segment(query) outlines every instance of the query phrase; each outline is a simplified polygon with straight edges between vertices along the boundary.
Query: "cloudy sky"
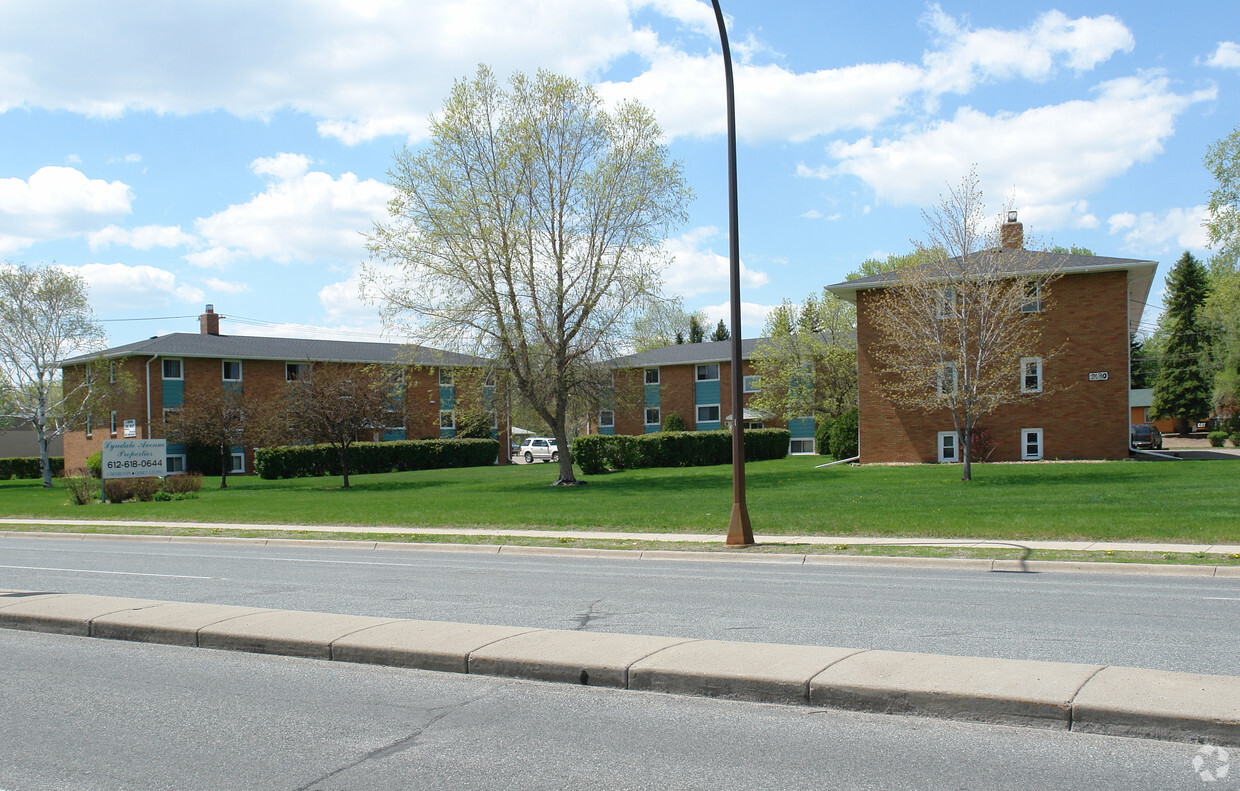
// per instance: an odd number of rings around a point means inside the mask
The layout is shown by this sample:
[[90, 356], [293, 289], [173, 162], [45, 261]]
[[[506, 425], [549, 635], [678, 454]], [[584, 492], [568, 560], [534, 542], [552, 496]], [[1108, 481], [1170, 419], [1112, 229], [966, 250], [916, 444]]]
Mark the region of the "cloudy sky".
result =
[[[726, 163], [721, 56], [711, 5], [697, 0], [237, 0], [99, 3], [0, 1], [0, 261], [56, 263], [79, 270], [92, 286], [92, 302], [115, 344], [173, 331], [196, 331], [195, 316], [211, 301], [229, 333], [377, 339], [382, 331], [375, 308], [358, 300], [356, 271], [366, 256], [362, 234], [385, 215], [385, 174], [396, 148], [419, 145], [452, 82], [485, 61], [499, 74], [546, 68], [590, 81], [609, 100], [633, 97], [653, 108], [697, 196], [687, 224], [665, 243], [676, 256], [665, 287], [718, 319], [727, 313]], [[994, 211], [1013, 200], [1029, 233], [1051, 243], [1160, 262], [1160, 278], [1185, 249], [1207, 255], [1201, 223], [1210, 180], [1200, 163], [1206, 146], [1240, 124], [1240, 4], [1078, 0], [1027, 4], [882, 0], [851, 4], [756, 0], [724, 0], [737, 73], [745, 337], [758, 335], [766, 309], [840, 280], [867, 257], [906, 252], [925, 232], [919, 212], [975, 164]]]

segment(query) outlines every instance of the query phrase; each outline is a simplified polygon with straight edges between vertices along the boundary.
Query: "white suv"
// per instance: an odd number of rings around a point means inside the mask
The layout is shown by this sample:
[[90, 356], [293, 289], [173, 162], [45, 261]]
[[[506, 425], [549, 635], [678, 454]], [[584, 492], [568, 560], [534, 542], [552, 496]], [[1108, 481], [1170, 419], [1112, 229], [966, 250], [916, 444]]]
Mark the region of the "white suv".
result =
[[536, 458], [545, 461], [558, 462], [559, 456], [556, 438], [551, 437], [527, 437], [518, 450], [518, 455], [522, 456], [526, 463], [532, 463]]

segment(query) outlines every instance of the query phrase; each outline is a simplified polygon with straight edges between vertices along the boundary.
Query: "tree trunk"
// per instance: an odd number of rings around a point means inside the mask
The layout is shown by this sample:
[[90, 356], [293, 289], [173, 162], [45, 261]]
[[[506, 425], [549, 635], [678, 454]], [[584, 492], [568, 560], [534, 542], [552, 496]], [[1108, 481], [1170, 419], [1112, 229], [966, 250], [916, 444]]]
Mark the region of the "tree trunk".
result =
[[349, 479], [349, 473], [347, 461], [347, 445], [341, 443], [339, 450], [339, 455], [341, 466], [343, 481], [342, 488], [346, 489], [350, 488]]
[[960, 442], [962, 457], [962, 481], [966, 482], [971, 481], [971, 455], [972, 449], [971, 445], [972, 423], [968, 415], [966, 415], [964, 429], [961, 433]]
[[559, 456], [559, 476], [554, 485], [575, 485], [579, 483], [573, 473], [571, 450], [568, 437], [565, 420], [559, 419], [553, 428], [553, 432], [556, 439]]
[[228, 472], [231, 466], [231, 456], [230, 447], [226, 446], [221, 446], [221, 489], [227, 489], [227, 478]]
[[42, 479], [42, 485], [45, 489], [53, 487], [52, 473], [48, 448], [48, 440], [45, 433], [41, 427], [37, 427], [38, 433], [38, 444], [40, 452], [40, 456]]

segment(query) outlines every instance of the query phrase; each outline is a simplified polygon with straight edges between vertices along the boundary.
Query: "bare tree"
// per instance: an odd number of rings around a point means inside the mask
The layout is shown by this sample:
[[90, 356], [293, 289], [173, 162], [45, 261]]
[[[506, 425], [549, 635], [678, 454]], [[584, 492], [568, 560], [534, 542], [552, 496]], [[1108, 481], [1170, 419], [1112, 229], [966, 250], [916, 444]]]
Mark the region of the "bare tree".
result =
[[65, 382], [60, 371], [69, 356], [101, 351], [106, 345], [106, 336], [90, 308], [84, 279], [59, 268], [0, 265], [0, 417], [28, 421], [34, 429], [39, 447], [44, 488], [53, 486], [47, 443], [99, 416], [105, 401], [132, 390], [132, 378], [123, 372], [120, 360], [87, 359], [74, 367], [74, 374]]
[[869, 311], [879, 337], [875, 350], [883, 391], [894, 403], [928, 412], [947, 410], [952, 416], [963, 463], [963, 481], [971, 480], [972, 433], [980, 418], [1001, 406], [1046, 394], [1038, 367], [1038, 388], [1022, 387], [1021, 358], [1036, 354], [1044, 361], [1061, 351], [1042, 348], [1043, 316], [1051, 298], [1047, 287], [1057, 278], [1062, 256], [1016, 248], [1003, 248], [999, 221], [987, 222], [976, 173], [970, 173], [958, 187], [953, 187], [930, 212], [922, 212], [928, 228], [928, 243], [917, 246], [927, 257], [922, 264], [898, 269], [894, 284], [877, 295]]
[[390, 223], [377, 225], [368, 240], [372, 258], [388, 265], [367, 267], [363, 275], [363, 294], [381, 306], [389, 324], [412, 318], [409, 334], [496, 360], [557, 439], [561, 451], [558, 484], [576, 484], [568, 441], [571, 404], [600, 386], [600, 364], [628, 346], [625, 335], [635, 316], [658, 297], [666, 258], [660, 245], [672, 227], [683, 222], [689, 193], [678, 164], [669, 159], [660, 128], [647, 108], [629, 101], [607, 110], [592, 87], [542, 71], [532, 78], [515, 74], [506, 92], [487, 68], [480, 67], [474, 79], [457, 81], [441, 114], [432, 119], [430, 141], [422, 152], [401, 151], [389, 176], [397, 196], [389, 203]]
[[349, 488], [348, 448], [356, 441], [372, 439], [374, 434], [390, 421], [400, 384], [399, 369], [388, 366], [371, 365], [365, 366], [331, 362], [314, 362], [301, 377], [287, 385], [287, 422], [289, 434], [296, 440], [330, 444], [338, 453], [343, 479], [343, 488]]
[[224, 387], [213, 389], [199, 389], [186, 391], [183, 407], [168, 412], [166, 438], [174, 442], [197, 443], [218, 450], [221, 464], [221, 489], [227, 488], [227, 477], [231, 468], [231, 459], [233, 447], [256, 447], [266, 444], [277, 435], [276, 423], [272, 415], [273, 405], [255, 398], [246, 398], [240, 390]]

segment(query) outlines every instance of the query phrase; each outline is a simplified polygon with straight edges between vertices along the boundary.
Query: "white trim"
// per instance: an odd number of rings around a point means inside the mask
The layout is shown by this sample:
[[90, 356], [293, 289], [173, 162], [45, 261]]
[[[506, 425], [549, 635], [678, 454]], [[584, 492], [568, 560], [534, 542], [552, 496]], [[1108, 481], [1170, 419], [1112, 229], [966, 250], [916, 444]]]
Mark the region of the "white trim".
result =
[[[815, 452], [815, 438], [794, 438], [790, 439], [789, 450], [789, 455], [813, 455]], [[794, 446], [798, 443], [805, 443], [809, 442], [809, 450], [796, 450]]]
[[[187, 461], [186, 454], [171, 454], [166, 457], [165, 470], [166, 474], [185, 474], [187, 471]], [[174, 459], [179, 460], [180, 464], [180, 469], [173, 469], [174, 465], [170, 462]]]
[[[661, 426], [661, 407], [652, 407], [646, 406], [644, 416], [645, 426]], [[656, 414], [656, 419], [653, 423], [649, 419], [652, 411]]]
[[[1020, 441], [1021, 459], [1026, 461], [1041, 460], [1044, 456], [1043, 429], [1039, 428], [1021, 428]], [[1036, 450], [1031, 454], [1028, 449], [1029, 445], [1029, 439], [1036, 436]]]
[[[299, 381], [308, 373], [312, 363], [306, 362], [293, 362], [285, 361], [285, 382]], [[297, 373], [295, 377], [289, 377], [289, 371], [290, 367], [296, 367]]]
[[[1043, 361], [1041, 357], [1022, 357], [1020, 361], [1019, 373], [1020, 377], [1020, 391], [1023, 393], [1040, 393], [1043, 389]], [[1027, 384], [1027, 379], [1026, 366], [1032, 363], [1036, 365], [1035, 373], [1036, 375], [1036, 387], [1030, 388]]]
[[957, 291], [952, 287], [936, 290], [935, 299], [935, 308], [936, 318], [943, 319], [952, 317], [955, 313], [955, 305], [957, 301]]
[[[1021, 312], [1027, 314], [1034, 313], [1038, 313], [1042, 311], [1042, 303], [1041, 292], [1042, 284], [1038, 281], [1026, 282], [1025, 291], [1025, 296], [1028, 301], [1022, 304], [1021, 308]], [[1030, 286], [1032, 286], [1032, 294], [1030, 294]]]
[[[456, 426], [455, 419], [455, 410], [439, 410], [439, 425], [440, 429], [450, 429], [455, 430]], [[444, 417], [446, 414], [450, 419], [450, 423], [446, 425], [444, 423]]]
[[[161, 371], [162, 379], [167, 380], [173, 380], [184, 381], [184, 365], [183, 358], [177, 357], [164, 357], [161, 361]], [[175, 376], [167, 376], [167, 363], [176, 361], [179, 375]]]
[[[948, 362], [940, 364], [937, 376], [937, 394], [942, 396], [956, 393], [958, 389], [958, 368], [956, 362]], [[950, 391], [945, 391], [945, 382], [949, 369], [951, 377], [951, 387]]]
[[[956, 463], [960, 461], [959, 437], [957, 432], [953, 430], [951, 431], [941, 431], [937, 433], [937, 455], [939, 463]], [[951, 455], [950, 458], [944, 452], [946, 448], [944, 440], [950, 438]]]
[[234, 466], [229, 470], [229, 474], [245, 474], [245, 454], [243, 450], [242, 452], [230, 452], [230, 459]]
[[[615, 428], [615, 414], [613, 409], [600, 409], [598, 413], [598, 421], [600, 429], [604, 427]], [[609, 422], [604, 423], [603, 418], [605, 414], [610, 416]]]
[[[696, 406], [695, 417], [695, 425], [703, 423], [720, 423], [722, 417], [720, 404], [700, 404]], [[711, 409], [713, 408], [718, 416], [713, 419], [702, 419], [701, 412], [702, 409]]]
[[[705, 363], [695, 365], [695, 382], [705, 382], [720, 381], [721, 365], [717, 363]], [[711, 367], [709, 366], [714, 366], [715, 370], [713, 378], [703, 378], [700, 374], [701, 369]]]
[[110, 433], [113, 437], [117, 436], [117, 411], [114, 410], [110, 412]]
[[762, 376], [758, 375], [750, 375], [742, 377], [742, 393], [752, 393], [759, 392], [761, 388], [760, 380]]
[[[242, 381], [243, 372], [242, 369], [242, 361], [234, 359], [221, 359], [221, 366], [222, 380], [228, 382], [238, 382]], [[237, 375], [234, 379], [227, 376], [227, 368], [230, 363], [235, 363], [237, 367]]]
[[438, 369], [439, 386], [444, 387], [454, 387], [455, 385], [454, 378], [455, 376], [453, 368], [448, 368], [442, 367]]
[[[644, 369], [644, 385], [661, 385], [661, 378], [660, 369], [657, 367], [648, 367]], [[654, 381], [650, 381], [650, 375], [653, 371], [654, 377]]]

